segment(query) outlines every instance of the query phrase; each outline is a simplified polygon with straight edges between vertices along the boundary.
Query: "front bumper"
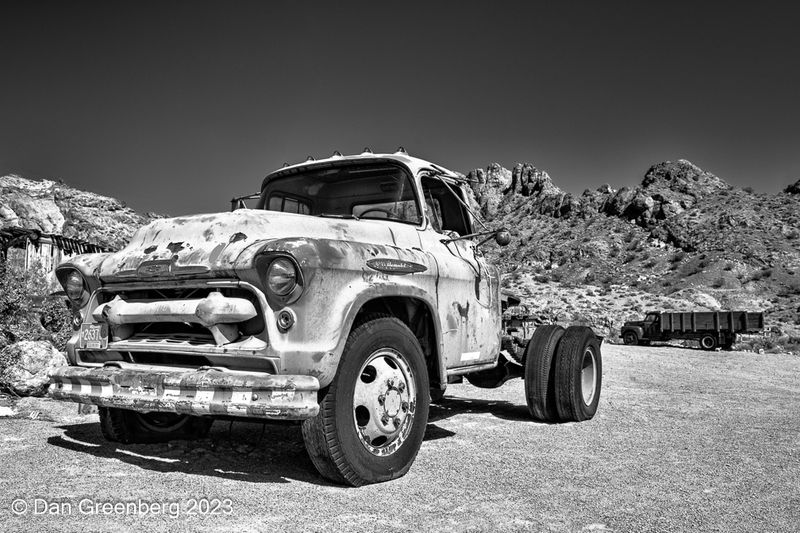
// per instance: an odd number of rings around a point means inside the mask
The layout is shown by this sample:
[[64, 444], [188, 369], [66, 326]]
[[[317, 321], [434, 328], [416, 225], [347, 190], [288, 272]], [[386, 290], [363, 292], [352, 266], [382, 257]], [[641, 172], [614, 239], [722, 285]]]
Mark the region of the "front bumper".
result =
[[315, 417], [319, 411], [318, 400], [319, 382], [315, 377], [302, 375], [280, 375], [252, 372], [231, 371], [216, 368], [180, 369], [114, 363], [103, 367], [91, 368], [70, 366], [57, 369], [50, 376], [50, 393], [53, 399], [146, 412], [153, 411], [205, 416], [230, 416], [285, 420], [300, 420]]

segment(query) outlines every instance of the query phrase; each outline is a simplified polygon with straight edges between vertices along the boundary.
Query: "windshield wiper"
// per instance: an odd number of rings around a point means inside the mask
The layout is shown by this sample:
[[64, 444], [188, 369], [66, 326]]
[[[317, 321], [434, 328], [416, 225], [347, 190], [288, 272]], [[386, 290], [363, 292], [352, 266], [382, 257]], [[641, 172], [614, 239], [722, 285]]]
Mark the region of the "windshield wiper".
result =
[[330, 218], [346, 219], [359, 220], [359, 217], [351, 214], [340, 214], [324, 213], [320, 213], [315, 216]]

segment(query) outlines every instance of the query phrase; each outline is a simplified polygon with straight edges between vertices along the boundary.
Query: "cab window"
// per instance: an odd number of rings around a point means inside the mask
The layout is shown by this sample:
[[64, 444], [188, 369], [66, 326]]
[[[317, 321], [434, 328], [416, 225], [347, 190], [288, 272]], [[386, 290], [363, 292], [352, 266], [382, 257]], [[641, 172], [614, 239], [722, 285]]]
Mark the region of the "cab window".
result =
[[467, 212], [462, 203], [464, 199], [462, 188], [454, 184], [446, 185], [440, 180], [434, 177], [422, 177], [423, 202], [428, 218], [433, 229], [439, 232], [454, 232], [460, 235], [466, 235], [472, 232]]
[[413, 184], [407, 171], [398, 166], [382, 164], [363, 164], [320, 168], [311, 167], [285, 176], [280, 176], [267, 180], [262, 191], [260, 207], [268, 210], [289, 212], [317, 216], [330, 216], [348, 218], [381, 219], [414, 224], [421, 224], [421, 216]]

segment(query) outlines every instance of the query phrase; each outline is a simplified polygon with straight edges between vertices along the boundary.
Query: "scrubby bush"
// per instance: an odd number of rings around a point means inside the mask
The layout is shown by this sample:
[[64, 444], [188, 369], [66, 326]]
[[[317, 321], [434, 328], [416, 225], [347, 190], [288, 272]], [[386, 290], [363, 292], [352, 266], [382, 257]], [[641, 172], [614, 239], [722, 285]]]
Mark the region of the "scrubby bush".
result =
[[71, 314], [63, 297], [50, 296], [52, 287], [48, 282], [47, 274], [43, 269], [35, 267], [26, 269], [0, 261], [0, 348], [11, 343], [27, 340], [49, 340], [59, 349], [63, 349], [72, 332], [71, 323]]

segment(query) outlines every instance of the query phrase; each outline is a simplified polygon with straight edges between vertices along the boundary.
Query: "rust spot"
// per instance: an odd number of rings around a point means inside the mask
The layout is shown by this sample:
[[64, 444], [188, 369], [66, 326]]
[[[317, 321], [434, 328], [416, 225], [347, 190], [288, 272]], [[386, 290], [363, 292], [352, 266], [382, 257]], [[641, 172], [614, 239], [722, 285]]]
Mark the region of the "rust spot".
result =
[[145, 254], [149, 254], [153, 252], [157, 249], [157, 245], [153, 245], [146, 248], [144, 251]]
[[207, 241], [211, 240], [213, 236], [213, 232], [211, 228], [207, 228], [202, 234], [205, 240]]
[[185, 244], [182, 242], [171, 242], [167, 247], [168, 250], [173, 253], [177, 253], [183, 249], [185, 248]]
[[232, 235], [229, 241], [230, 243], [234, 243], [242, 240], [246, 240], [247, 239], [247, 235], [241, 232], [237, 232]]
[[468, 303], [467, 302], [466, 307], [462, 306], [460, 303], [456, 302], [453, 304], [462, 319], [467, 320], [468, 320], [468, 316], [469, 308], [470, 304]]

